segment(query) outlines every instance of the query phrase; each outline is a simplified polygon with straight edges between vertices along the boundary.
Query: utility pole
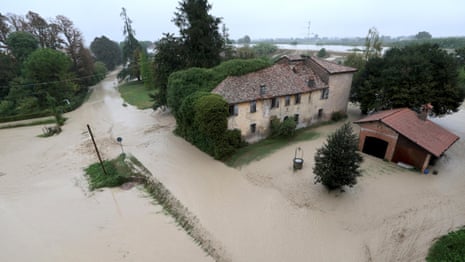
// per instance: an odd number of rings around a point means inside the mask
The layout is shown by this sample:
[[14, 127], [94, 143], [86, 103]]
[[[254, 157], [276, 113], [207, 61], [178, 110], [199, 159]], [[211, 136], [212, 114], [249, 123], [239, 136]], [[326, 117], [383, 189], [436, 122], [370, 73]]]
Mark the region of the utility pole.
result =
[[101, 157], [98, 149], [92, 132], [89, 124], [87, 124], [87, 127], [90, 135], [92, 139], [93, 144], [98, 157], [100, 163], [103, 171], [106, 176], [108, 176], [107, 172], [106, 171]]

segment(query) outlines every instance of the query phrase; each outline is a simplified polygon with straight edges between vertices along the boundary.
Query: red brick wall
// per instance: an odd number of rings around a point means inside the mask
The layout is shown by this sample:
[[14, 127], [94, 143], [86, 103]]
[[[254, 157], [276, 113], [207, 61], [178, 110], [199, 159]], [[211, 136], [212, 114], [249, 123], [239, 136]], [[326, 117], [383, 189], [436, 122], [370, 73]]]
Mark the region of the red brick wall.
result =
[[424, 162], [428, 155], [426, 151], [403, 136], [399, 136], [395, 152], [392, 161], [396, 163], [401, 162], [414, 166], [420, 169], [422, 169]]

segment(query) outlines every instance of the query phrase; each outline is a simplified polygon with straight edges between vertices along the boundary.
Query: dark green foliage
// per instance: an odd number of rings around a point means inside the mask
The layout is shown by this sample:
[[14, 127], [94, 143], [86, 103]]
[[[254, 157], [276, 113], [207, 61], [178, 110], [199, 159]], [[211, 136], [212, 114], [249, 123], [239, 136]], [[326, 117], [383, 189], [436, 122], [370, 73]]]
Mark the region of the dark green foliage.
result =
[[18, 74], [19, 73], [18, 66], [18, 65], [13, 57], [9, 55], [0, 52], [0, 100], [4, 98], [4, 97], [8, 95], [10, 87], [9, 86], [9, 82], [13, 80]]
[[230, 75], [241, 75], [261, 69], [270, 65], [268, 61], [259, 59], [255, 60], [240, 60], [238, 59], [225, 62], [218, 66], [210, 69], [200, 68], [192, 68], [176, 72], [170, 75], [168, 83], [168, 103], [177, 121], [177, 127], [175, 132], [196, 146], [203, 151], [213, 156], [217, 159], [222, 159], [234, 152], [236, 148], [242, 145], [240, 131], [235, 131], [227, 130], [228, 105], [221, 96], [209, 93], [224, 79]]
[[285, 138], [293, 137], [295, 134], [297, 125], [294, 118], [293, 117], [289, 117], [285, 119], [281, 122], [280, 119], [275, 116], [273, 116], [270, 121], [270, 138], [282, 137]]
[[205, 92], [199, 91], [189, 95], [183, 100], [181, 105], [179, 109], [175, 115], [177, 124], [176, 131], [177, 134], [183, 137], [188, 141], [193, 143], [197, 134], [199, 129], [196, 125], [195, 118], [196, 113], [195, 108], [195, 104], [200, 97], [210, 95], [210, 92]]
[[195, 116], [194, 117], [194, 124], [198, 129], [193, 143], [203, 151], [211, 155], [216, 159], [222, 159], [233, 152], [234, 148], [229, 143], [227, 135], [226, 137], [228, 109], [228, 105], [221, 96], [214, 94], [207, 95], [201, 96], [194, 103]]
[[328, 54], [325, 48], [321, 48], [318, 52], [317, 55], [318, 57], [323, 58], [328, 57]]
[[95, 56], [96, 60], [104, 63], [107, 69], [111, 71], [115, 69], [116, 66], [122, 64], [122, 51], [120, 47], [116, 42], [112, 41], [103, 35], [102, 37], [96, 37], [92, 42], [90, 46], [91, 51]]
[[357, 177], [360, 176], [360, 165], [363, 159], [362, 158], [357, 151], [358, 145], [358, 140], [356, 135], [354, 134], [350, 123], [346, 123], [334, 133], [329, 136], [324, 146], [318, 149], [315, 155], [315, 166], [312, 168], [315, 175], [315, 183], [322, 183], [327, 189], [332, 190], [347, 186], [351, 187], [357, 183]]
[[139, 64], [140, 64], [140, 70], [143, 82], [144, 82], [144, 86], [148, 89], [155, 89], [154, 76], [154, 72], [153, 63], [146, 53], [141, 53]]
[[167, 97], [167, 102], [173, 113], [176, 115], [178, 110], [182, 103], [185, 98], [190, 95], [197, 91], [211, 91], [212, 82], [214, 78], [214, 74], [211, 70], [199, 68], [189, 68], [189, 69], [176, 72], [170, 75], [168, 84]]
[[433, 104], [433, 113], [440, 115], [455, 112], [460, 105], [464, 98], [463, 94], [457, 84], [458, 73], [456, 59], [436, 45], [425, 44], [409, 46], [402, 48], [393, 48], [387, 51], [383, 58], [373, 58], [368, 61], [358, 76], [354, 80], [351, 97], [352, 101], [359, 102], [362, 112], [366, 113], [373, 110], [380, 110], [403, 107], [407, 107], [417, 110], [423, 105], [429, 103]]
[[154, 56], [154, 84], [157, 90], [153, 97], [154, 101], [154, 108], [161, 106], [167, 105], [167, 95], [168, 79], [170, 75], [174, 72], [185, 68], [184, 54], [183, 43], [181, 39], [176, 37], [172, 34], [166, 34], [159, 41], [155, 43], [156, 52]]
[[296, 123], [294, 118], [292, 117], [287, 117], [289, 118], [284, 119], [279, 129], [279, 135], [283, 137], [291, 137], [295, 135], [296, 127]]
[[108, 71], [104, 63], [99, 61], [98, 61], [94, 63], [94, 67], [95, 71], [94, 74], [96, 83], [104, 79]]
[[271, 65], [270, 61], [259, 59], [248, 60], [236, 59], [224, 62], [218, 66], [211, 69], [197, 68], [192, 68], [176, 72], [169, 77], [167, 95], [167, 103], [175, 115], [181, 104], [184, 98], [197, 91], [203, 91], [210, 92], [223, 80], [228, 76], [231, 75], [237, 76], [256, 71]]
[[465, 67], [465, 47], [462, 47], [457, 49], [456, 48], [455, 53], [458, 65], [463, 67], [464, 65]]
[[39, 47], [38, 42], [31, 33], [24, 32], [18, 31], [20, 32], [14, 32], [8, 35], [7, 42], [8, 47], [12, 54], [17, 60], [20, 63], [24, 62], [29, 55]]
[[[74, 96], [75, 92], [79, 90], [77, 86], [71, 82], [65, 81], [72, 77], [69, 72], [71, 61], [64, 53], [50, 49], [38, 49], [32, 53], [24, 63], [24, 69], [26, 78], [33, 83], [39, 83], [33, 85], [34, 92], [39, 101], [40, 107], [53, 106], [57, 103]], [[49, 96], [53, 98], [54, 104], [50, 104]]]
[[331, 114], [331, 120], [336, 122], [341, 120], [347, 118], [347, 116], [344, 112], [336, 111]]
[[218, 75], [217, 80], [221, 81], [228, 76], [240, 76], [248, 73], [257, 71], [264, 68], [271, 66], [273, 64], [269, 60], [263, 59], [234, 59], [222, 63], [214, 68], [213, 69], [216, 73]]
[[419, 40], [432, 39], [432, 35], [428, 32], [426, 31], [422, 31], [418, 33], [415, 36], [415, 38]]
[[465, 229], [463, 228], [457, 231], [451, 232], [445, 236], [442, 237], [434, 243], [434, 244], [430, 249], [426, 258], [426, 261], [431, 262], [440, 262], [444, 261], [453, 262], [458, 262], [465, 261]]
[[179, 2], [179, 6], [173, 20], [175, 24], [179, 29], [180, 35], [183, 42], [183, 46], [185, 58], [186, 67], [211, 67], [220, 63], [220, 53], [222, 52], [225, 42], [219, 31], [219, 25], [222, 20], [209, 14], [211, 7], [207, 0], [184, 0]]

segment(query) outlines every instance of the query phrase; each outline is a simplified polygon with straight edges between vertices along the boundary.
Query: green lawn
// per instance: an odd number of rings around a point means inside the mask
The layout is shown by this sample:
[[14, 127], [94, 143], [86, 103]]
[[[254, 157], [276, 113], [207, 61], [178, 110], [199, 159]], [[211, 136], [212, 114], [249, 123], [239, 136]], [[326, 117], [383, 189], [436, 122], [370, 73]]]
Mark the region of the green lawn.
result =
[[465, 261], [465, 228], [461, 229], [450, 233], [442, 237], [433, 244], [429, 251], [426, 261], [430, 262], [449, 261], [454, 261], [458, 262], [461, 261]]
[[119, 86], [119, 91], [122, 97], [125, 101], [127, 103], [137, 107], [139, 109], [147, 109], [152, 107], [153, 101], [150, 100], [149, 94], [154, 92], [153, 90], [149, 90], [144, 86], [142, 81], [130, 81], [132, 82], [125, 83]]
[[234, 167], [238, 167], [249, 164], [250, 162], [259, 160], [267, 156], [281, 148], [297, 142], [315, 139], [319, 137], [320, 134], [314, 131], [313, 132], [313, 128], [308, 128], [304, 129], [296, 130], [296, 135], [291, 138], [280, 138], [266, 139], [239, 149], [229, 158], [224, 162], [229, 166]]

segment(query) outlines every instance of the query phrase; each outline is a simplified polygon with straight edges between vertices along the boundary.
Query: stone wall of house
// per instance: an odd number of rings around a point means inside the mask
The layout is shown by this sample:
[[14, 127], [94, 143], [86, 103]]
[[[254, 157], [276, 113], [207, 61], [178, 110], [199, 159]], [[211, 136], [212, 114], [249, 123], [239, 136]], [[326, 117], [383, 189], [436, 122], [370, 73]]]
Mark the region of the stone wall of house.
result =
[[329, 88], [329, 95], [328, 102], [324, 106], [324, 111], [329, 113], [336, 112], [341, 112], [346, 113], [349, 100], [351, 85], [352, 83], [353, 73], [346, 73], [344, 74], [339, 74], [331, 75], [328, 82]]
[[[247, 142], [255, 142], [268, 136], [270, 131], [270, 120], [274, 115], [282, 121], [287, 117], [294, 117], [298, 114], [298, 121], [297, 128], [303, 128], [320, 121], [330, 120], [331, 113], [325, 111], [324, 107], [328, 103], [329, 99], [321, 99], [321, 91], [319, 90], [313, 92], [301, 94], [300, 104], [295, 103], [296, 99], [294, 94], [290, 96], [290, 103], [287, 107], [285, 104], [285, 97], [279, 97], [279, 107], [271, 108], [272, 99], [258, 100], [256, 102], [256, 112], [252, 113], [250, 111], [250, 102], [242, 103], [238, 104], [238, 115], [229, 117], [228, 120], [228, 129], [240, 129], [242, 135]], [[255, 133], [252, 133], [252, 124], [255, 124]], [[321, 108], [321, 114], [318, 113]]]

